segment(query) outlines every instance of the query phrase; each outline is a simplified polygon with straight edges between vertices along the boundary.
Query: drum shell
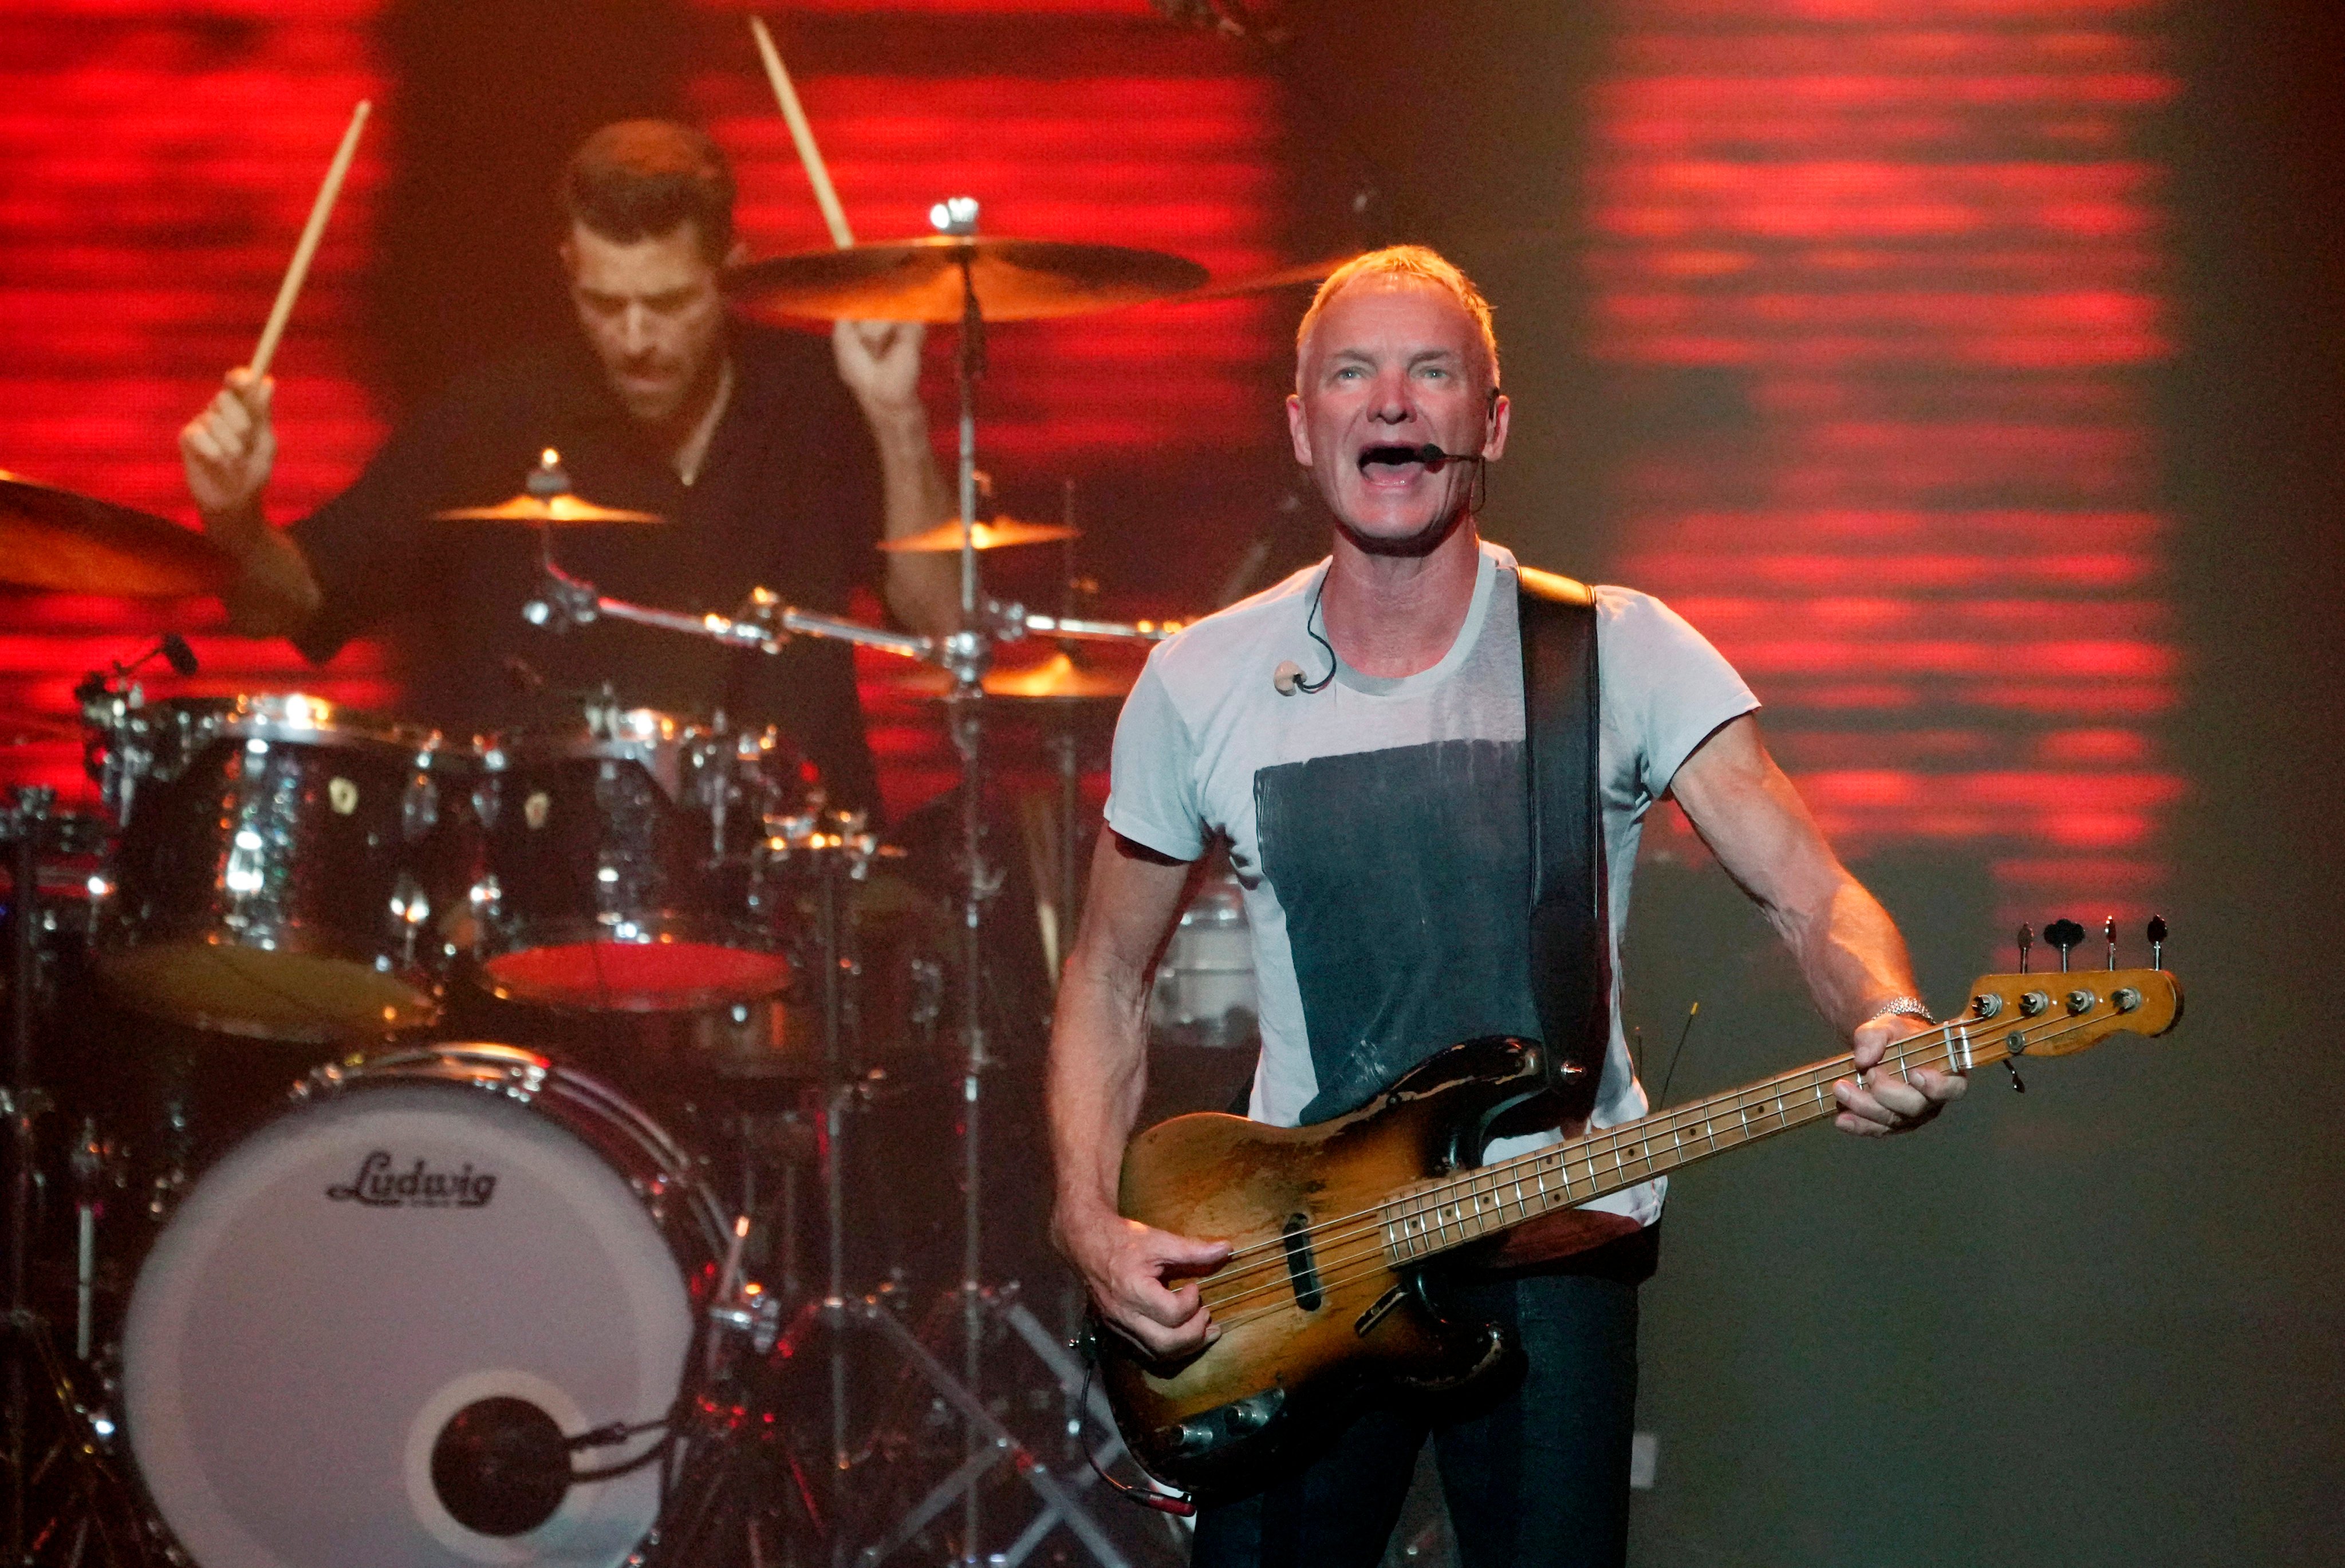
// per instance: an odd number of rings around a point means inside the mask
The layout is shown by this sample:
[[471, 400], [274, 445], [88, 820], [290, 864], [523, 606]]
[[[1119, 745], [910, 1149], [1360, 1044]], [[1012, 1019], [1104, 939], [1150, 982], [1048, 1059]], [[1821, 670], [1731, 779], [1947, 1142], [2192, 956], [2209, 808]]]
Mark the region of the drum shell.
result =
[[[666, 1414], [695, 1364], [689, 1351], [725, 1247], [726, 1225], [690, 1155], [629, 1102], [593, 1079], [535, 1054], [494, 1045], [456, 1044], [394, 1050], [317, 1069], [289, 1105], [230, 1148], [198, 1179], [148, 1254], [131, 1294], [123, 1333], [123, 1424], [139, 1482], [163, 1520], [202, 1568], [242, 1567], [248, 1557], [223, 1540], [218, 1515], [252, 1522], [251, 1497], [214, 1486], [219, 1449], [242, 1449], [249, 1485], [254, 1446], [279, 1442], [289, 1473], [312, 1462], [298, 1428], [322, 1399], [324, 1432], [344, 1423], [429, 1431], [479, 1391], [613, 1379], [637, 1391], [624, 1409], [587, 1401], [557, 1413], [565, 1430]], [[317, 1260], [279, 1221], [281, 1199], [250, 1200], [250, 1169], [307, 1142], [319, 1148], [314, 1208], [382, 1226], [389, 1253], [412, 1271], [390, 1278], [316, 1278]], [[443, 1560], [446, 1520], [415, 1526], [408, 1544], [377, 1534], [275, 1555], [288, 1568], [324, 1568], [354, 1548], [401, 1562], [618, 1563], [650, 1522], [656, 1487], [647, 1471], [624, 1482], [624, 1535], [584, 1556], [528, 1537], [472, 1539]], [[414, 1241], [412, 1227], [457, 1225], [515, 1193], [479, 1190], [482, 1174], [519, 1185], [526, 1200], [534, 1161], [550, 1148], [578, 1176], [558, 1186], [592, 1214], [549, 1249], [504, 1247]], [[191, 1313], [218, 1314], [224, 1288], [260, 1323], [247, 1336], [253, 1370], [216, 1374], [252, 1383], [249, 1419], [205, 1428], [208, 1340], [186, 1330]], [[384, 1120], [352, 1121], [347, 1113], [387, 1110], [394, 1125], [420, 1110], [455, 1122], [486, 1151], [477, 1162], [431, 1155], [430, 1173], [373, 1142]], [[628, 1291], [599, 1296], [546, 1259], [605, 1246], [615, 1229], [637, 1264]], [[576, 1328], [637, 1313], [645, 1286], [659, 1298], [657, 1339], [632, 1371], [606, 1337], [581, 1352]], [[338, 1354], [280, 1351], [270, 1327], [320, 1339], [291, 1301], [314, 1303]], [[462, 1371], [441, 1384], [444, 1411], [401, 1384], [410, 1364], [436, 1359]], [[239, 1249], [261, 1262], [228, 1284], [196, 1270], [219, 1271], [212, 1254]], [[395, 1493], [397, 1478], [387, 1470], [350, 1478], [351, 1486]], [[422, 1197], [397, 1190], [401, 1183], [470, 1183]], [[273, 1406], [266, 1391], [280, 1381], [294, 1386]], [[634, 1457], [651, 1439], [596, 1457]], [[406, 1491], [415, 1494], [411, 1431]], [[325, 1476], [307, 1476], [303, 1496], [320, 1490]], [[575, 1517], [557, 1516], [547, 1531], [577, 1525]], [[419, 1320], [439, 1330], [417, 1339]]]
[[179, 746], [163, 748], [153, 773], [142, 780], [117, 854], [111, 909], [100, 923], [95, 966], [113, 991], [137, 1010], [220, 1033], [310, 1042], [364, 1039], [433, 1022], [453, 954], [440, 925], [459, 904], [473, 854], [460, 780], [431, 733], [343, 725], [292, 733], [235, 712], [215, 723], [179, 726]]
[[499, 737], [484, 744], [485, 764], [472, 794], [482, 840], [483, 874], [472, 891], [478, 983], [501, 999], [596, 1011], [659, 1012], [710, 1008], [769, 996], [787, 982], [786, 901], [776, 895], [764, 846], [764, 824], [803, 796], [791, 758], [772, 736], [699, 735], [655, 714], [652, 739], [555, 733]]

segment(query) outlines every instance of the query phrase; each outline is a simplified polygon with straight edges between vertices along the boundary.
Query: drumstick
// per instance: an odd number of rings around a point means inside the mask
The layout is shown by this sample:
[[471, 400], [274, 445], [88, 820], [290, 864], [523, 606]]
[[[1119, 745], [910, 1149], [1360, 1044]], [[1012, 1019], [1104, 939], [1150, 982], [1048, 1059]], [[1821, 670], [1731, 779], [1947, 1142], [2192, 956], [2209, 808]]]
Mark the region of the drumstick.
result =
[[360, 133], [371, 112], [371, 102], [360, 99], [317, 196], [290, 264], [279, 290], [249, 367], [254, 382], [265, 377], [354, 155]]
[[854, 238], [796, 92], [770, 35], [761, 17], [752, 15], [748, 21], [773, 88], [836, 246], [843, 249], [854, 247]]

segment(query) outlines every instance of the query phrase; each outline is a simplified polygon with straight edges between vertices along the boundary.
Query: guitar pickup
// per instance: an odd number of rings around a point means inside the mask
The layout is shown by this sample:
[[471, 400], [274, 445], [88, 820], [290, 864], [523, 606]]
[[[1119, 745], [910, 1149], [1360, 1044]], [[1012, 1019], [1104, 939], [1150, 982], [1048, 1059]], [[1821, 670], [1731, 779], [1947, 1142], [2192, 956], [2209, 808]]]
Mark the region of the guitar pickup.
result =
[[1297, 1213], [1286, 1221], [1283, 1233], [1284, 1251], [1292, 1286], [1300, 1310], [1305, 1312], [1315, 1311], [1324, 1304], [1325, 1293], [1309, 1236], [1310, 1224], [1307, 1215]]

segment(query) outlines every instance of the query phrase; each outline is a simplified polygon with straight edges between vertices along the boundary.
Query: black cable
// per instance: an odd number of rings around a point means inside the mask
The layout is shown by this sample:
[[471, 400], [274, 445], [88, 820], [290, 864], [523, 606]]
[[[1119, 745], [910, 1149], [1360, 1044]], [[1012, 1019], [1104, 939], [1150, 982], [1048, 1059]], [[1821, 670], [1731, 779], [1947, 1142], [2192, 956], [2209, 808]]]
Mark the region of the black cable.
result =
[[1658, 1111], [1667, 1103], [1669, 1086], [1698, 1012], [1700, 1004], [1698, 1000], [1691, 1005], [1665, 1072], [1660, 1094], [1652, 1103], [1651, 1109]]

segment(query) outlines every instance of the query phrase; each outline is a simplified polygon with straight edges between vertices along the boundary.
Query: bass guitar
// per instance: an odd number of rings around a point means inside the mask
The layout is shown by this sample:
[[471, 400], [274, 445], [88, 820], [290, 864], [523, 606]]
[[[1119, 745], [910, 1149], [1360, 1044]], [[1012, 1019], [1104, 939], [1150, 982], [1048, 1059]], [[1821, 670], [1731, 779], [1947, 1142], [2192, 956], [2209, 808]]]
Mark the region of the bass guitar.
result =
[[[1477, 1163], [1498, 1118], [1528, 1103], [1543, 1086], [1535, 1044], [1497, 1037], [1453, 1047], [1415, 1069], [1367, 1108], [1325, 1124], [1286, 1129], [1216, 1113], [1176, 1117], [1135, 1138], [1121, 1168], [1120, 1211], [1168, 1232], [1229, 1241], [1230, 1258], [1200, 1282], [1220, 1338], [1197, 1354], [1159, 1361], [1117, 1333], [1096, 1335], [1101, 1385], [1129, 1450], [1160, 1481], [1207, 1500], [1246, 1494], [1316, 1449], [1378, 1384], [1452, 1389], [1500, 1363], [1508, 1349], [1500, 1330], [1445, 1318], [1436, 1288], [1441, 1262], [1529, 1222], [1837, 1112], [1832, 1084], [1856, 1071], [1849, 1055], [1486, 1166]], [[2161, 1036], [2180, 1018], [2183, 996], [2171, 974], [2153, 968], [1981, 977], [1963, 1015], [1900, 1042], [1872, 1074], [1957, 1071], [2081, 1051], [2117, 1031]]]

